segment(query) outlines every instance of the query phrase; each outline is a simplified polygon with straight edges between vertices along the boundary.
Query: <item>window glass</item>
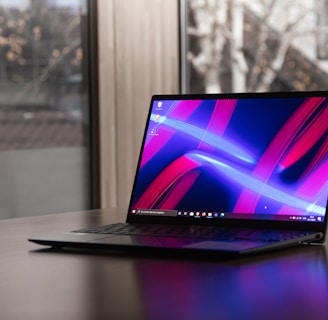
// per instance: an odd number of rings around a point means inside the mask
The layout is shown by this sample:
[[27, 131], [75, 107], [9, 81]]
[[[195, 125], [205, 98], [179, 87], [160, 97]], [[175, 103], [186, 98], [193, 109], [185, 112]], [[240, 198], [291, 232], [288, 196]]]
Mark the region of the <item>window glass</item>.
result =
[[90, 205], [89, 138], [89, 102], [88, 45], [87, 23], [88, 11], [87, 2], [82, 0], [0, 0], [0, 155], [0, 218], [8, 218], [88, 209]]
[[182, 85], [183, 91], [195, 93], [200, 92], [212, 93], [227, 92], [280, 91], [303, 90], [326, 90], [328, 85], [328, 66], [327, 62], [328, 34], [327, 14], [328, 10], [328, 0], [310, 0], [306, 1], [292, 0], [288, 1], [284, 0], [181, 0], [182, 18]]

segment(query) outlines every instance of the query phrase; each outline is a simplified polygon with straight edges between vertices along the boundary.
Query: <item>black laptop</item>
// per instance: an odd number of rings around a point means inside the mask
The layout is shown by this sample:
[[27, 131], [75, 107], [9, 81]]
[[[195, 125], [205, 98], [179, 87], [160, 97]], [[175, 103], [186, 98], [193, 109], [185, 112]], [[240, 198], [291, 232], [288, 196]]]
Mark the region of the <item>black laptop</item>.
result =
[[200, 95], [156, 95], [152, 97], [130, 202], [125, 222], [42, 237], [28, 240], [47, 246], [124, 250], [168, 250], [224, 254], [248, 254], [303, 244], [322, 243], [325, 238], [327, 221], [328, 169], [328, 92], [291, 92], [283, 93], [204, 94]]

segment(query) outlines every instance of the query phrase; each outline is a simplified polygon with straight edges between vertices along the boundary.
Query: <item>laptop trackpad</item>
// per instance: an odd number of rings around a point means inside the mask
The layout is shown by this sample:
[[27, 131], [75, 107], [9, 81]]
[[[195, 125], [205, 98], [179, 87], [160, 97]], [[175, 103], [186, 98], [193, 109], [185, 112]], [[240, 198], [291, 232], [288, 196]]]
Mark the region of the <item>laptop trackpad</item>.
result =
[[182, 246], [185, 248], [195, 249], [221, 251], [236, 251], [236, 252], [263, 246], [263, 245], [267, 245], [267, 243], [263, 242], [264, 243], [252, 241], [234, 241], [230, 242], [220, 241], [202, 241]]

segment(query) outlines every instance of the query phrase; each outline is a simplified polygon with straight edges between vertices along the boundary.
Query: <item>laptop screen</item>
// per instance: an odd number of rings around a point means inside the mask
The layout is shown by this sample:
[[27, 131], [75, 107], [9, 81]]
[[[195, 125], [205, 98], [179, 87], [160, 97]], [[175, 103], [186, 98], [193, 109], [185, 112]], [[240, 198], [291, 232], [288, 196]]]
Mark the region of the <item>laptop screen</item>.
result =
[[323, 223], [326, 210], [328, 187], [328, 139], [327, 134], [328, 112], [328, 93], [302, 93], [279, 94], [186, 95], [168, 96], [154, 96], [152, 101], [130, 205], [129, 214], [158, 216], [185, 217], [192, 219], [243, 219], [316, 222]]

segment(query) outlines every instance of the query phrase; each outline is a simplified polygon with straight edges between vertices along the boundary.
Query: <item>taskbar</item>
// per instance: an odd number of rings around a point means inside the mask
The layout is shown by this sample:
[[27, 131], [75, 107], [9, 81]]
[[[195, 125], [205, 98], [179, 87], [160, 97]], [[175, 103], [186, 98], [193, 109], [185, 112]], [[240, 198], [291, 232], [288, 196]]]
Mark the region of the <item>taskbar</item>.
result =
[[130, 213], [135, 215], [152, 216], [180, 217], [202, 219], [234, 219], [257, 220], [266, 220], [287, 221], [310, 222], [324, 222], [324, 217], [321, 215], [299, 215], [277, 214], [255, 214], [237, 213], [233, 213], [210, 211], [198, 211], [176, 210], [145, 209], [132, 209]]

